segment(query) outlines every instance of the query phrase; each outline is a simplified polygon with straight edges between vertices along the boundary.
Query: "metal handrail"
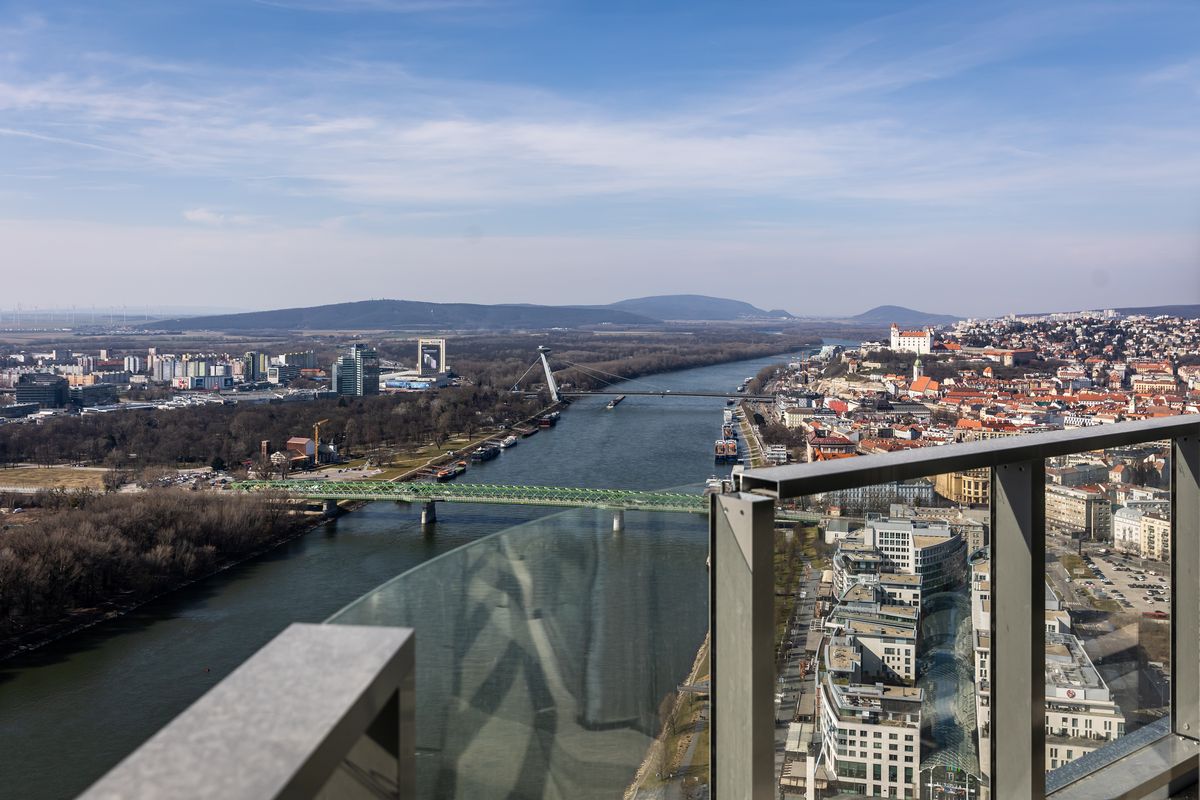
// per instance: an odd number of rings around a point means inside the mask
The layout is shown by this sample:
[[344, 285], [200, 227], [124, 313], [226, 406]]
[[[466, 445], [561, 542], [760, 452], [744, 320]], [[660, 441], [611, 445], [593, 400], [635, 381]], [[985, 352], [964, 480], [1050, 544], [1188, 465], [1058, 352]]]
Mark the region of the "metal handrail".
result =
[[746, 470], [740, 476], [740, 490], [782, 499], [787, 499], [840, 489], [848, 489], [1011, 463], [1044, 459], [1183, 436], [1200, 434], [1200, 415], [1182, 415], [1172, 417], [1031, 434], [989, 440], [911, 449], [896, 453], [878, 454], [828, 461]]

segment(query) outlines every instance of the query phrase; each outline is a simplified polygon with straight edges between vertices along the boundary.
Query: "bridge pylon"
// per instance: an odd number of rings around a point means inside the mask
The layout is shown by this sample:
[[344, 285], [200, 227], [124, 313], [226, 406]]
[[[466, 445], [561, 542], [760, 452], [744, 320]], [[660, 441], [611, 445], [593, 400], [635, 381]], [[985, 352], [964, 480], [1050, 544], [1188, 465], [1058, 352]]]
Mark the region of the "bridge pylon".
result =
[[436, 506], [435, 502], [431, 500], [423, 503], [421, 512], [420, 521], [423, 527], [431, 525], [436, 522]]
[[538, 351], [545, 373], [547, 386], [550, 392], [553, 402], [558, 403], [560, 399], [558, 388], [547, 359], [547, 355], [551, 352], [550, 348], [543, 346], [539, 346]]

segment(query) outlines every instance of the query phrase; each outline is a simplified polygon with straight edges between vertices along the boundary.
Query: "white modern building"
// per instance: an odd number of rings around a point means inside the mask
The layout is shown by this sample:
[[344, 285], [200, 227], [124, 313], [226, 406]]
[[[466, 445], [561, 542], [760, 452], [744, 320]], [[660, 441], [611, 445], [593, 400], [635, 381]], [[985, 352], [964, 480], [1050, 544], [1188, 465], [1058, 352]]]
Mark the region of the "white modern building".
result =
[[851, 637], [831, 637], [824, 642], [818, 677], [819, 727], [823, 736], [822, 764], [836, 780], [842, 792], [876, 797], [907, 798], [917, 796], [920, 760], [921, 705], [924, 698], [923, 689], [907, 686], [868, 685], [861, 683], [862, 650]]
[[896, 573], [883, 573], [878, 577], [880, 587], [890, 603], [913, 606], [919, 610], [921, 605], [921, 576]]
[[884, 561], [884, 570], [921, 576], [922, 590], [927, 593], [951, 587], [965, 578], [966, 543], [945, 521], [889, 518], [869, 521], [864, 529], [864, 541], [878, 550]]
[[986, 559], [973, 563], [971, 577], [971, 607], [973, 634], [977, 751], [980, 755], [980, 774], [990, 781], [991, 763], [987, 755], [990, 751], [990, 690], [991, 686], [990, 663], [991, 637], [990, 616], [991, 598], [990, 561]]

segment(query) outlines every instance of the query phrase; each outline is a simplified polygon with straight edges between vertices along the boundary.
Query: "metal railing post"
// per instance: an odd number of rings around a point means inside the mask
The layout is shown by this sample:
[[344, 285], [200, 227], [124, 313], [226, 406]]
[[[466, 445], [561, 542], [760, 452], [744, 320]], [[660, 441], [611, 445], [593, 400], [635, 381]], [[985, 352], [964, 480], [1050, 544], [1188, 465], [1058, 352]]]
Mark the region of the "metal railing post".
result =
[[1171, 657], [1172, 727], [1175, 733], [1193, 739], [1200, 739], [1200, 435], [1188, 434], [1173, 440], [1172, 454], [1170, 559], [1172, 576], [1171, 589], [1171, 628], [1172, 644]]
[[746, 494], [714, 495], [710, 507], [710, 631], [712, 646], [710, 653], [711, 706], [710, 711], [710, 785], [719, 800], [771, 800], [775, 795], [774, 762], [774, 695], [775, 675], [774, 652], [774, 504], [770, 498]]
[[998, 465], [992, 469], [992, 530], [991, 669], [992, 675], [991, 734], [992, 796], [998, 800], [1026, 800], [1045, 796], [1045, 728], [1044, 621], [1045, 587], [1044, 460], [1037, 459]]

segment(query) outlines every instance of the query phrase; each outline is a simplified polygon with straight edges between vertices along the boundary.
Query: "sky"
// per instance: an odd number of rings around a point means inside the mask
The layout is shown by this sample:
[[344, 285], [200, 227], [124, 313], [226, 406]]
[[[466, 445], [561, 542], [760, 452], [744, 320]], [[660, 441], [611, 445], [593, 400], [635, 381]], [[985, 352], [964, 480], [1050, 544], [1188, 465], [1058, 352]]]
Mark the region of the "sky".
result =
[[1200, 301], [1200, 2], [979, 3], [809, 2], [537, 2], [521, 0], [224, 0], [148, 3], [143, 0], [0, 2], [0, 309], [99, 305], [262, 309], [386, 297], [434, 301], [591, 304], [653, 294], [690, 293], [729, 297], [802, 315], [837, 316], [888, 303], [965, 316]]

